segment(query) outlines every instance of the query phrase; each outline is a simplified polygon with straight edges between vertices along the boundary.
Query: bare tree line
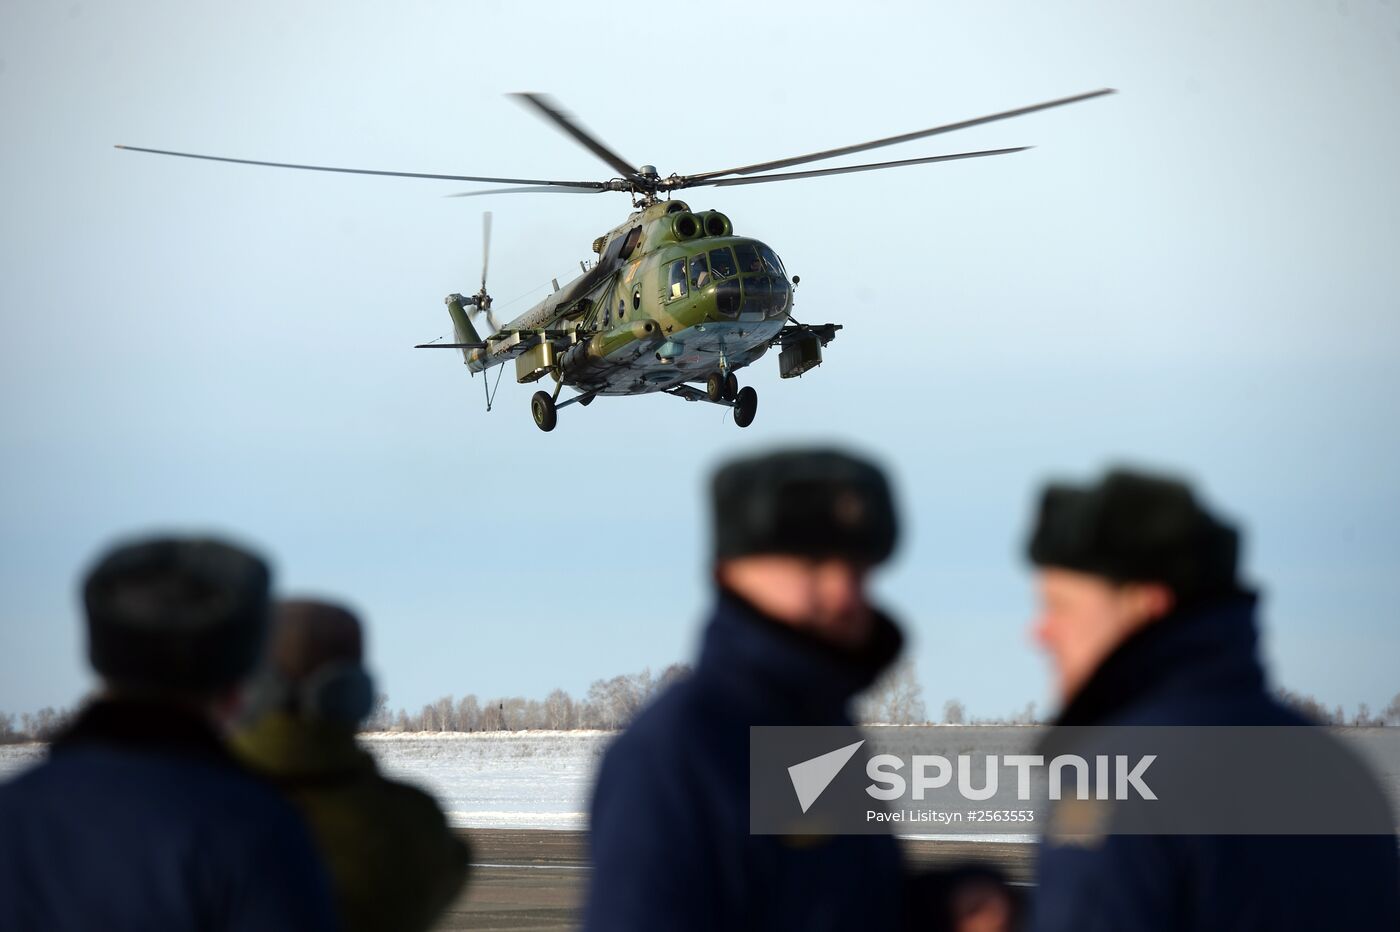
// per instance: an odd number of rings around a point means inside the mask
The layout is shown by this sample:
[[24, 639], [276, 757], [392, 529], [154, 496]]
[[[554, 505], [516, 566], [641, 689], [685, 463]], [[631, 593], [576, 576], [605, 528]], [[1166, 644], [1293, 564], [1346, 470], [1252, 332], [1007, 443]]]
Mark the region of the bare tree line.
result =
[[1310, 695], [1296, 693], [1280, 687], [1274, 691], [1277, 698], [1305, 716], [1319, 723], [1338, 726], [1374, 727], [1381, 726], [1400, 726], [1400, 693], [1396, 694], [1386, 708], [1373, 715], [1367, 702], [1358, 703], [1355, 714], [1349, 718], [1340, 704], [1330, 710], [1321, 701]]
[[[387, 696], [381, 693], [364, 728], [369, 731], [448, 732], [544, 730], [615, 730], [624, 727], [658, 693], [691, 672], [686, 664], [672, 664], [655, 675], [648, 669], [593, 682], [584, 696], [576, 699], [563, 689], [554, 689], [542, 700], [513, 696], [482, 700], [472, 693], [459, 699], [449, 695], [423, 706], [416, 714], [390, 709]], [[858, 698], [854, 709], [857, 720], [867, 724], [932, 724], [912, 662], [898, 663]], [[1327, 725], [1365, 727], [1400, 726], [1400, 693], [1396, 694], [1386, 708], [1374, 714], [1367, 703], [1360, 703], [1350, 717], [1340, 705], [1330, 708], [1313, 696], [1278, 688], [1275, 693], [1280, 700], [1316, 722]], [[48, 707], [18, 716], [0, 711], [0, 744], [47, 742], [64, 729], [75, 715], [75, 709]], [[949, 725], [1024, 725], [1040, 723], [1034, 702], [1007, 716], [970, 717], [964, 704], [956, 698], [945, 701], [939, 721]]]
[[593, 681], [584, 697], [575, 698], [563, 689], [554, 689], [542, 701], [518, 696], [481, 699], [472, 693], [458, 699], [450, 694], [425, 705], [414, 715], [403, 709], [391, 710], [384, 694], [378, 695], [375, 710], [364, 726], [369, 731], [450, 732], [544, 730], [614, 730], [623, 727], [659, 692], [690, 673], [688, 665], [676, 663], [654, 675], [650, 669]]
[[9, 744], [36, 741], [47, 742], [64, 729], [72, 718], [74, 714], [73, 710], [45, 707], [37, 712], [21, 714], [18, 718], [10, 713], [0, 712], [0, 744]]

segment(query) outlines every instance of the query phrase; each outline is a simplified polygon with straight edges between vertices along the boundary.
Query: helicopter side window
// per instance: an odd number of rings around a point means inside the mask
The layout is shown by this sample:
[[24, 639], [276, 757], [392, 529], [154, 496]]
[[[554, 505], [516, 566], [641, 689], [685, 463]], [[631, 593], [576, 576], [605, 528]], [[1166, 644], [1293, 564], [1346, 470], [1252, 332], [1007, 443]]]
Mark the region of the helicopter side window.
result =
[[745, 273], [756, 273], [764, 271], [762, 261], [754, 244], [744, 243], [736, 246], [736, 251], [740, 270]]
[[785, 271], [781, 263], [776, 255], [770, 248], [765, 245], [760, 245], [758, 247], [768, 271], [777, 276], [785, 277]]
[[738, 273], [735, 264], [733, 254], [727, 246], [709, 251], [709, 263], [713, 276], [717, 279], [729, 278]]
[[700, 289], [711, 283], [710, 273], [707, 267], [705, 254], [702, 253], [691, 258], [689, 267], [691, 284], [694, 289]]
[[687, 261], [684, 257], [671, 264], [669, 272], [669, 296], [672, 301], [686, 296], [688, 292]]

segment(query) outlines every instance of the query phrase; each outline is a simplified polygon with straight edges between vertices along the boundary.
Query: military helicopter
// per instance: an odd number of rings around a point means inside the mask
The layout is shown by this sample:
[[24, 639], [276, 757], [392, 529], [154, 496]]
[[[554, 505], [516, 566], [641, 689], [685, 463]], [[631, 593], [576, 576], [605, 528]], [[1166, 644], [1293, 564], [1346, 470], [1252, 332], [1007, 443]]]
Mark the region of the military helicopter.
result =
[[[483, 255], [480, 287], [474, 295], [451, 294], [445, 298], [455, 340], [420, 344], [414, 348], [458, 350], [472, 375], [514, 360], [518, 383], [535, 383], [547, 376], [554, 381], [553, 391], [535, 391], [530, 403], [534, 422], [543, 432], [555, 429], [558, 410], [574, 403], [587, 406], [599, 395], [635, 395], [661, 392], [732, 408], [734, 424], [745, 428], [754, 421], [758, 400], [755, 389], [739, 386], [736, 373], [778, 345], [780, 378], [797, 378], [822, 363], [822, 349], [834, 339], [841, 324], [803, 325], [792, 316], [797, 275], [790, 276], [776, 253], [762, 241], [737, 234], [728, 216], [715, 210], [696, 211], [670, 194], [683, 189], [758, 184], [1015, 153], [1030, 147], [1000, 148], [802, 171], [777, 170], [903, 143], [1111, 94], [1113, 89], [1099, 90], [867, 142], [722, 170], [662, 177], [653, 165], [634, 166], [596, 138], [549, 98], [531, 93], [514, 95], [594, 154], [618, 174], [607, 181], [566, 181], [385, 171], [261, 161], [118, 145], [118, 149], [239, 164], [317, 171], [511, 185], [459, 193], [455, 197], [516, 193], [629, 193], [635, 210], [626, 220], [593, 242], [594, 261], [581, 264], [582, 273], [514, 319], [502, 325], [496, 318], [486, 284], [492, 214], [483, 216]], [[486, 406], [490, 411], [495, 393], [486, 385]], [[485, 338], [477, 328], [483, 318], [490, 329]], [[558, 400], [565, 385], [575, 394]]]

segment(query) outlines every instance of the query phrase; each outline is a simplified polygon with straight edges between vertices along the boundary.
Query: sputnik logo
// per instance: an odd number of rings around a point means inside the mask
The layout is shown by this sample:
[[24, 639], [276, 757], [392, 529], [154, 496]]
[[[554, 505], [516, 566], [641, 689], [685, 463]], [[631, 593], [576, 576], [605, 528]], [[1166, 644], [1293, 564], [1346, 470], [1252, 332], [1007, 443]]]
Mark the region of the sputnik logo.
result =
[[805, 814], [864, 743], [862, 740], [791, 766], [787, 769], [803, 814]]

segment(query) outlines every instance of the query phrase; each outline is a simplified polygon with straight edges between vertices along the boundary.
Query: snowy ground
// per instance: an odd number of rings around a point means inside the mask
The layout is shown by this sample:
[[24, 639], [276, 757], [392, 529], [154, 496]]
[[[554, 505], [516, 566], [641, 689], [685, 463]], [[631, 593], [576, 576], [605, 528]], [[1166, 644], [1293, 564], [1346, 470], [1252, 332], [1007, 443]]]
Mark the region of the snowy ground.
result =
[[[360, 737], [387, 775], [425, 789], [439, 801], [452, 824], [463, 827], [533, 829], [584, 829], [594, 771], [612, 733], [595, 731], [533, 732], [445, 733], [369, 733]], [[0, 782], [42, 759], [46, 746], [32, 743], [0, 746]]]
[[[454, 826], [472, 828], [586, 830], [586, 814], [596, 767], [613, 733], [596, 731], [532, 732], [424, 733], [368, 733], [360, 736], [365, 747], [376, 757], [384, 774], [423, 788], [437, 799]], [[43, 757], [43, 744], [0, 746], [0, 781]], [[950, 835], [937, 837], [984, 841], [1031, 841], [1029, 835]]]
[[548, 732], [540, 731], [515, 733], [367, 734], [361, 738], [387, 775], [422, 787], [437, 798], [453, 824], [462, 827], [536, 829], [584, 829], [594, 771], [613, 733], [593, 731]]
[[[360, 738], [388, 776], [422, 787], [437, 799], [453, 825], [477, 828], [584, 830], [594, 773], [613, 733], [596, 731], [534, 732], [438, 733], [370, 733]], [[45, 754], [44, 744], [0, 745], [0, 782], [31, 765]], [[1400, 761], [1395, 754], [1366, 753], [1395, 800], [1400, 800]], [[1340, 729], [1334, 732], [1356, 742], [1357, 750], [1368, 751], [1367, 743], [1382, 743], [1394, 749], [1397, 729]], [[919, 835], [915, 837], [1013, 842], [1033, 841], [1033, 835]], [[897, 743], [898, 730], [882, 735], [876, 737]]]

